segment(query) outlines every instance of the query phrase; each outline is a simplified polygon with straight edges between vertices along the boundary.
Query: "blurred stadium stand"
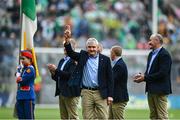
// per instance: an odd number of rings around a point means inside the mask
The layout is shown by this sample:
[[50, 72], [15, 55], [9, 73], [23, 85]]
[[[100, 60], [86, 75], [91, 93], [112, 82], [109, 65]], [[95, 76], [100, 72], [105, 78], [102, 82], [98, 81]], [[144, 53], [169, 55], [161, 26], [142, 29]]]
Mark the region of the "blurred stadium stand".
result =
[[[88, 37], [96, 37], [102, 44], [105, 49], [104, 52], [107, 56], [109, 53], [109, 48], [113, 45], [120, 45], [124, 48], [126, 52], [124, 55], [129, 71], [129, 81], [128, 86], [130, 95], [144, 95], [144, 86], [135, 84], [131, 80], [132, 75], [137, 72], [142, 71], [145, 69], [147, 55], [148, 51], [146, 51], [148, 47], [146, 43], [152, 31], [152, 0], [36, 0], [37, 5], [38, 29], [34, 38], [34, 44], [36, 48], [38, 61], [39, 70], [42, 78], [42, 89], [40, 95], [40, 103], [47, 104], [57, 103], [57, 98], [53, 98], [55, 83], [50, 80], [51, 79], [46, 67], [46, 63], [53, 63], [58, 64], [58, 60], [63, 56], [61, 49], [54, 49], [57, 48], [62, 48], [63, 34], [64, 25], [68, 24], [71, 25], [73, 37], [77, 42], [77, 47], [85, 49], [85, 43]], [[14, 103], [15, 97], [16, 85], [14, 75], [15, 69], [18, 62], [17, 58], [20, 35], [20, 18], [19, 14], [20, 0], [1, 0], [0, 5], [0, 83], [0, 106], [8, 106]], [[173, 59], [172, 76], [173, 96], [177, 96], [179, 101], [180, 83], [180, 0], [158, 0], [158, 22], [157, 31], [163, 35], [165, 46], [170, 52]]]

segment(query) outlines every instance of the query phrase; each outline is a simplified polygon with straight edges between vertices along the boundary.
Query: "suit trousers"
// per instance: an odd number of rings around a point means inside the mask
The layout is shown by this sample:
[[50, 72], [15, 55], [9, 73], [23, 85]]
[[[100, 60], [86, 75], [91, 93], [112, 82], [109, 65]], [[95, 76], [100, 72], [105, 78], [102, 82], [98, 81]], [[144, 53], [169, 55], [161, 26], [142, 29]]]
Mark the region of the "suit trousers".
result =
[[61, 119], [79, 119], [78, 112], [78, 108], [79, 98], [81, 97], [65, 97], [61, 95], [59, 97], [59, 103], [60, 113]]
[[150, 111], [150, 119], [168, 119], [167, 103], [167, 95], [157, 94], [152, 94], [148, 93], [147, 98], [148, 96], [148, 103]]
[[100, 94], [99, 90], [94, 90], [82, 89], [81, 93], [82, 101], [82, 111], [83, 119], [108, 119], [108, 110], [107, 99], [102, 99], [101, 95]]
[[124, 119], [124, 111], [127, 104], [127, 102], [119, 102], [115, 103], [114, 102], [111, 106], [110, 104], [109, 111], [109, 119]]

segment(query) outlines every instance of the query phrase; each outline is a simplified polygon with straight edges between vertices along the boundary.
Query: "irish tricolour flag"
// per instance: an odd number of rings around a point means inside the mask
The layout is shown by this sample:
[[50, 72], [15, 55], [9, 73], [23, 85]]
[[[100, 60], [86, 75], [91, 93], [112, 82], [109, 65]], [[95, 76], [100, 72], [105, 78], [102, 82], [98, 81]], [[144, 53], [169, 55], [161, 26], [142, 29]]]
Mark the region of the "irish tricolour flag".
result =
[[37, 22], [36, 9], [35, 0], [21, 0], [21, 23], [22, 21], [21, 26], [21, 47], [20, 45], [21, 50], [31, 50], [33, 55], [33, 61], [36, 71], [36, 76], [39, 76], [39, 74], [37, 66], [36, 57], [34, 49], [34, 45], [33, 38], [35, 33], [37, 29]]
[[34, 46], [33, 41], [33, 37], [37, 29], [37, 22], [36, 11], [35, 0], [22, 0], [21, 3], [21, 11], [22, 25], [21, 40], [21, 50], [28, 49], [32, 49]]

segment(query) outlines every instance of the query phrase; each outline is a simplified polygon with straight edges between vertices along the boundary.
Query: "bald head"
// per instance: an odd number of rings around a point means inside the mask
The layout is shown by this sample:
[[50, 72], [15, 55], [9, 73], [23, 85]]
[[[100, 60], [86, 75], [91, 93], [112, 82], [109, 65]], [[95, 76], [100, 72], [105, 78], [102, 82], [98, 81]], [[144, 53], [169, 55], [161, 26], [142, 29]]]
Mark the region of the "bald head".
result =
[[150, 39], [156, 39], [161, 43], [159, 44], [163, 44], [163, 38], [161, 34], [152, 34], [150, 37]]
[[153, 50], [158, 48], [162, 46], [163, 42], [163, 38], [162, 35], [158, 34], [152, 34], [150, 37], [149, 42], [148, 40], [149, 48]]

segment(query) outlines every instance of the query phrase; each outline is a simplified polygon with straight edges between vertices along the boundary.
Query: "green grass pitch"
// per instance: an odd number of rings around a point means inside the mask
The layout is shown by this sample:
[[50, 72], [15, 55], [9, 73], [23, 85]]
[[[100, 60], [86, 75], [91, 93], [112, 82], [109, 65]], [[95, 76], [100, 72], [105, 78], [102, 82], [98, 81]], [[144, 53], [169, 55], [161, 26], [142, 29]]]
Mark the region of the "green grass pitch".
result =
[[[55, 108], [36, 108], [35, 111], [35, 118], [38, 119], [59, 119], [60, 117], [59, 113], [59, 109]], [[148, 119], [149, 114], [149, 110], [145, 109], [141, 110], [143, 109], [127, 109], [125, 112], [125, 119]], [[12, 115], [13, 113], [13, 109], [11, 108], [0, 108], [0, 119], [13, 119], [15, 120], [15, 117], [14, 119]], [[169, 112], [169, 119], [180, 119], [180, 110], [176, 109], [178, 110], [170, 109]], [[81, 110], [80, 108], [79, 111], [80, 119], [82, 119]]]

